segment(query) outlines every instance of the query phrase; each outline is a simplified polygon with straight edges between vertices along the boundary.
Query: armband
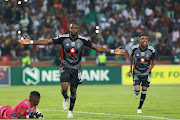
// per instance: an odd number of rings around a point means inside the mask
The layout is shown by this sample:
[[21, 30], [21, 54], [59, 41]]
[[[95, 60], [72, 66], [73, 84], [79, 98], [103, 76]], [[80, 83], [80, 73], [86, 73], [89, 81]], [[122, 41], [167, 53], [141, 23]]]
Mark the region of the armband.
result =
[[115, 52], [112, 48], [110, 52], [111, 54], [115, 54], [113, 53]]
[[33, 40], [30, 40], [30, 44], [33, 44]]

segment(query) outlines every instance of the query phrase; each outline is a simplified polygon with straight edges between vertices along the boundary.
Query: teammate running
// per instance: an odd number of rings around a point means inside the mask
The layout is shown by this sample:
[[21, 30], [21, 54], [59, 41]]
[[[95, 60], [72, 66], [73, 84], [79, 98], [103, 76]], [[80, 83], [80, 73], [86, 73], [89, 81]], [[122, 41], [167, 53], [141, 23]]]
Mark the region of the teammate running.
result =
[[[146, 34], [142, 34], [141, 36], [140, 34], [139, 41], [140, 45], [134, 45], [132, 48], [132, 53], [130, 57], [130, 71], [128, 73], [129, 76], [133, 75], [133, 76], [134, 94], [137, 99], [140, 92], [140, 83], [142, 87], [142, 88], [140, 100], [139, 106], [137, 110], [137, 113], [142, 113], [142, 106], [144, 102], [146, 97], [146, 93], [148, 88], [150, 85], [150, 79], [151, 71], [155, 65], [155, 50], [152, 46], [148, 46], [148, 36]], [[132, 73], [132, 66], [134, 60], [134, 65], [133, 74]]]

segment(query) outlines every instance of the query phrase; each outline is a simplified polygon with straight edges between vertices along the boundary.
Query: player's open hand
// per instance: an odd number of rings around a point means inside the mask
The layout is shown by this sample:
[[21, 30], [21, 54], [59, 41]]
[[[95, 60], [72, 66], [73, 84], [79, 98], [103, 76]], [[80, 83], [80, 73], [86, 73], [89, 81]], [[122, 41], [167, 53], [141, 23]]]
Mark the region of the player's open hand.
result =
[[133, 75], [132, 71], [131, 69], [128, 73], [129, 76]]
[[24, 36], [24, 37], [23, 41], [22, 39], [18, 40], [21, 44], [30, 44], [30, 40]]
[[124, 54], [125, 52], [125, 50], [124, 49], [120, 49], [121, 47], [120, 45], [119, 47], [115, 49], [114, 53], [117, 54]]

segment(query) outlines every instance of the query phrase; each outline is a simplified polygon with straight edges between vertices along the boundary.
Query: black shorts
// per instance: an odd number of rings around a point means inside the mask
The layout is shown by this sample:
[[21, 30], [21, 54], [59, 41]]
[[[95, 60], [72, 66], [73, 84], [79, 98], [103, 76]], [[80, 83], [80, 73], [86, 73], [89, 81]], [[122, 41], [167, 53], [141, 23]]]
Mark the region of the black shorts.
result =
[[70, 86], [73, 87], [77, 87], [79, 83], [80, 79], [80, 70], [67, 68], [68, 67], [61, 67], [60, 70], [60, 80], [61, 84], [63, 82], [70, 82]]
[[141, 83], [141, 86], [149, 87], [150, 85], [150, 75], [134, 75], [133, 78], [133, 85], [135, 86], [136, 85], [140, 85]]

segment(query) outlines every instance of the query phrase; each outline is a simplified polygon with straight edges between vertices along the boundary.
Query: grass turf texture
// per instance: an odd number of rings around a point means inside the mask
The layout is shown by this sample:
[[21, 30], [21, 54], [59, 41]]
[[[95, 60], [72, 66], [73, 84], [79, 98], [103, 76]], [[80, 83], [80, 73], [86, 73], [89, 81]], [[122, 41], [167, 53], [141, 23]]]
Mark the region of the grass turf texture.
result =
[[[74, 119], [79, 120], [115, 120], [119, 119], [124, 120], [159, 120], [166, 119], [164, 120], [176, 119], [180, 119], [180, 85], [151, 85], [147, 92], [147, 96], [142, 109], [144, 113], [140, 114], [136, 114], [139, 103], [139, 98], [135, 99], [133, 91], [133, 86], [113, 85], [80, 85], [77, 90], [77, 96], [76, 103], [74, 109]], [[45, 119], [49, 120], [52, 119], [67, 119], [67, 112], [62, 111], [62, 104], [63, 98], [61, 94], [61, 88], [57, 84], [52, 86], [12, 86], [10, 87], [0, 86], [0, 106], [5, 105], [10, 105], [14, 107], [17, 103], [26, 98], [28, 98], [30, 92], [34, 90], [41, 92], [41, 98], [40, 103], [37, 108], [43, 113]]]

